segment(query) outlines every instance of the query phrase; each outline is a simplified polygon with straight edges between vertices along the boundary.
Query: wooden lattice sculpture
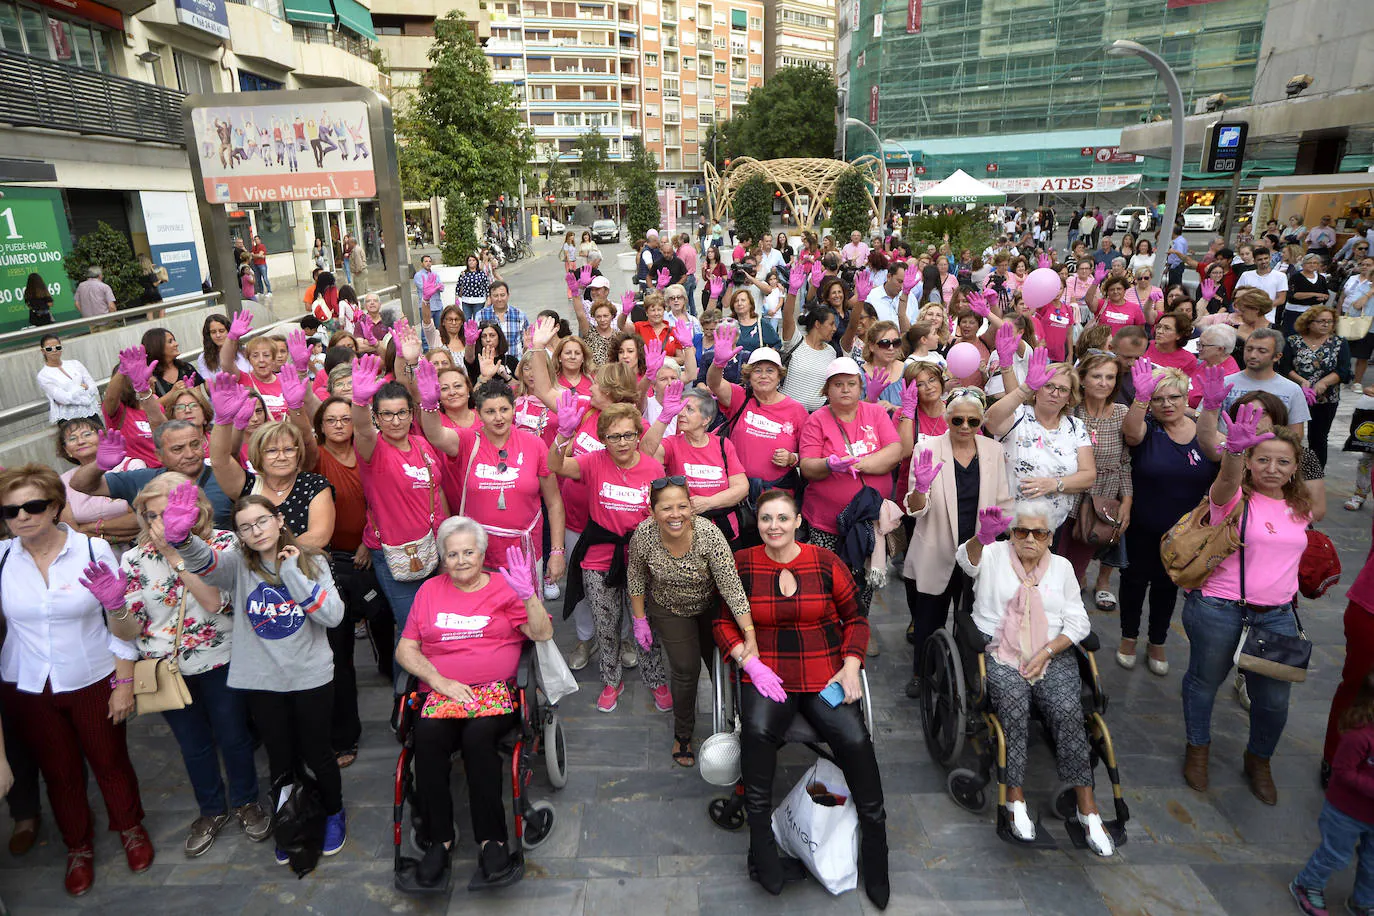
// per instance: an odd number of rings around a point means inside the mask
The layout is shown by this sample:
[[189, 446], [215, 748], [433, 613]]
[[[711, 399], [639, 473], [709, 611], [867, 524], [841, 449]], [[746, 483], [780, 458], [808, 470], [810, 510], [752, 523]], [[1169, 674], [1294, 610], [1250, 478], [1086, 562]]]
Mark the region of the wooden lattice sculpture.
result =
[[[877, 213], [874, 191], [879, 188], [883, 167], [874, 155], [864, 155], [851, 162], [832, 159], [808, 158], [792, 158], [765, 160], [742, 157], [731, 160], [724, 173], [718, 172], [710, 161], [704, 164], [708, 211], [713, 222], [723, 220], [735, 192], [744, 182], [757, 175], [775, 186], [781, 193], [800, 230], [808, 230], [830, 209], [823, 202], [832, 197], [835, 184], [848, 166], [857, 167], [864, 178], [870, 208]], [[804, 209], [799, 206], [799, 193], [809, 194], [809, 206]]]

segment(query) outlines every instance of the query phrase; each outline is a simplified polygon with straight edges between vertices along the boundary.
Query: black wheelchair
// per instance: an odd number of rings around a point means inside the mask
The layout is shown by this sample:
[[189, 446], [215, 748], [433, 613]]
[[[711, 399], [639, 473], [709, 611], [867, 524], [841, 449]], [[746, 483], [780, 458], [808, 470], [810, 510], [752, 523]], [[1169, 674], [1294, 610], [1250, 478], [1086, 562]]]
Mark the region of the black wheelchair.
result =
[[[985, 650], [990, 640], [975, 627], [968, 604], [954, 613], [953, 630], [942, 628], [933, 633], [921, 649], [919, 708], [926, 745], [933, 759], [948, 771], [946, 788], [956, 805], [977, 814], [986, 809], [989, 783], [997, 779], [997, 834], [1004, 841], [1027, 845], [1012, 833], [1007, 803], [1005, 738], [987, 690]], [[1074, 648], [1080, 674], [1082, 707], [1092, 768], [1103, 762], [1112, 787], [1115, 819], [1102, 825], [1118, 847], [1125, 844], [1129, 809], [1123, 797], [1115, 752], [1105, 716], [1109, 698], [1103, 689], [1093, 654], [1101, 647], [1097, 635], [1091, 633]], [[1087, 848], [1085, 835], [1075, 816], [1077, 809], [1074, 787], [1060, 785], [1054, 792], [1050, 814], [1064, 821], [1071, 840], [1076, 848]], [[1053, 739], [1037, 707], [1032, 704], [1031, 723], [1033, 733], [1037, 722], [1052, 751]], [[1047, 832], [1037, 829], [1033, 847], [1052, 847], [1057, 845]], [[977, 768], [961, 767], [966, 745], [970, 748]]]
[[[511, 805], [514, 824], [510, 846], [511, 867], [495, 881], [485, 881], [479, 868], [468, 884], [469, 891], [509, 886], [522, 880], [525, 867], [524, 850], [538, 848], [549, 836], [555, 823], [555, 810], [549, 801], [531, 801], [526, 794], [534, 776], [534, 756], [543, 756], [549, 782], [554, 789], [561, 789], [567, 782], [567, 759], [563, 727], [555, 706], [547, 703], [537, 682], [537, 667], [534, 643], [528, 641], [523, 647], [516, 674], [518, 724], [500, 741], [500, 751], [510, 757]], [[411, 804], [411, 843], [420, 852], [427, 848], [426, 830], [415, 803], [414, 752], [413, 724], [428, 695], [419, 690], [419, 680], [412, 675], [408, 680], [405, 694], [397, 700], [395, 719], [401, 750], [396, 764], [393, 806], [394, 886], [400, 891], [412, 894], [447, 894], [451, 891], [452, 867], [448, 866], [435, 886], [422, 885], [417, 879], [418, 858], [403, 855], [403, 829], [406, 803]]]
[[[713, 799], [708, 806], [708, 815], [717, 826], [729, 830], [739, 830], [747, 821], [744, 809], [744, 785], [739, 773], [737, 697], [741, 684], [741, 668], [730, 663], [728, 672], [722, 656], [718, 649], [714, 653], [712, 666], [713, 696], [713, 732], [709, 742], [721, 735], [735, 734], [734, 768], [730, 778], [711, 778], [708, 765], [702, 767], [703, 775], [711, 784], [734, 787], [730, 796]], [[797, 714], [784, 735], [784, 743], [802, 744], [820, 756], [833, 761], [833, 757], [821, 738], [803, 716]], [[860, 679], [863, 693], [860, 703], [865, 726], [869, 734], [873, 735], [873, 714], [866, 670], [860, 668]], [[698, 754], [699, 766], [712, 752], [704, 742]]]

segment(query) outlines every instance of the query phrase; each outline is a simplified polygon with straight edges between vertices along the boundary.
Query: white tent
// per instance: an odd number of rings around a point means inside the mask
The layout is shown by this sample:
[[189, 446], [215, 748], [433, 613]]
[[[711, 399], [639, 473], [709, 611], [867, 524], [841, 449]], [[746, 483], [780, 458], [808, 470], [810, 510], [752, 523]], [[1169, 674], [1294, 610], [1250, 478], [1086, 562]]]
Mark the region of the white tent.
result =
[[935, 185], [920, 195], [924, 204], [966, 204], [997, 203], [1006, 201], [1006, 193], [974, 178], [962, 170], [956, 170], [951, 176]]

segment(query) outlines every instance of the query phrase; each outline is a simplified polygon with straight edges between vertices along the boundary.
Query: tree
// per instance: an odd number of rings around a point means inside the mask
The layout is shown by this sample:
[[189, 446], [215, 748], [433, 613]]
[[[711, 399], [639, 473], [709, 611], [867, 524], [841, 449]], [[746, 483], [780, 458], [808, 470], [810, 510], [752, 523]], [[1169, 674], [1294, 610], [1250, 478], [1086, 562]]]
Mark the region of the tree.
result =
[[630, 140], [631, 157], [629, 161], [619, 172], [627, 197], [627, 221], [631, 239], [643, 238], [649, 229], [658, 227], [661, 218], [656, 185], [657, 162], [652, 154], [637, 137]]
[[456, 265], [465, 264], [467, 256], [477, 252], [479, 245], [475, 225], [475, 213], [467, 198], [460, 194], [449, 195], [445, 203], [445, 214], [443, 226], [444, 238], [440, 246], [443, 263], [447, 265]]
[[609, 140], [600, 133], [599, 127], [593, 127], [573, 140], [573, 151], [579, 155], [580, 163], [580, 183], [583, 190], [605, 190], [611, 183], [611, 168], [609, 156]]
[[761, 176], [755, 175], [743, 183], [733, 195], [732, 206], [738, 236], [755, 241], [770, 233], [773, 198], [767, 183]]
[[764, 83], [750, 90], [746, 104], [725, 127], [724, 136], [730, 137], [730, 153], [764, 159], [799, 157], [829, 158], [833, 157], [836, 137], [835, 122], [837, 95], [832, 76], [822, 68], [811, 66], [788, 66], [780, 69]]
[[991, 245], [999, 231], [1000, 223], [995, 224], [989, 221], [984, 207], [973, 211], [915, 215], [905, 222], [902, 232], [903, 239], [912, 244], [914, 250], [923, 250], [928, 244], [938, 247], [946, 241], [953, 252], [957, 253], [966, 248], [973, 252], [981, 252]]
[[830, 223], [836, 237], [846, 241], [850, 234], [857, 230], [866, 236], [870, 221], [870, 207], [864, 178], [856, 168], [850, 166], [842, 173], [835, 186], [834, 195], [834, 205], [831, 212]]
[[[136, 302], [143, 289], [140, 279], [141, 269], [133, 253], [128, 239], [103, 221], [99, 221], [96, 230], [79, 238], [64, 260], [64, 267], [74, 287], [86, 279], [89, 266], [98, 266], [102, 269], [104, 282], [110, 286], [118, 304], [127, 306]], [[237, 278], [218, 278], [221, 283], [237, 283]]]
[[724, 171], [724, 162], [736, 155], [734, 141], [738, 119], [713, 122], [706, 133], [704, 142], [701, 146], [702, 156], [710, 160], [718, 171]]

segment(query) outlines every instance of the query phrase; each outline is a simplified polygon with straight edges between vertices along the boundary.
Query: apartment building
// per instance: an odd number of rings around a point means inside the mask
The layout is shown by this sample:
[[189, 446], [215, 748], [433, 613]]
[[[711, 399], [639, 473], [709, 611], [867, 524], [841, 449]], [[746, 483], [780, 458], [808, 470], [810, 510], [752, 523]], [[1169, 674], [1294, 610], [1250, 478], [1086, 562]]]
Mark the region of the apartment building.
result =
[[519, 0], [493, 0], [489, 3], [478, 0], [373, 0], [371, 9], [373, 25], [378, 36], [379, 62], [388, 70], [393, 104], [401, 107], [407, 94], [419, 86], [421, 76], [428, 67], [428, 55], [433, 45], [434, 21], [454, 10], [460, 12], [478, 39], [484, 41], [490, 37], [491, 19], [506, 16], [508, 8], [519, 14]]
[[833, 72], [835, 59], [836, 3], [811, 0], [765, 0], [765, 76], [770, 77], [779, 68], [790, 66], [816, 66]]

